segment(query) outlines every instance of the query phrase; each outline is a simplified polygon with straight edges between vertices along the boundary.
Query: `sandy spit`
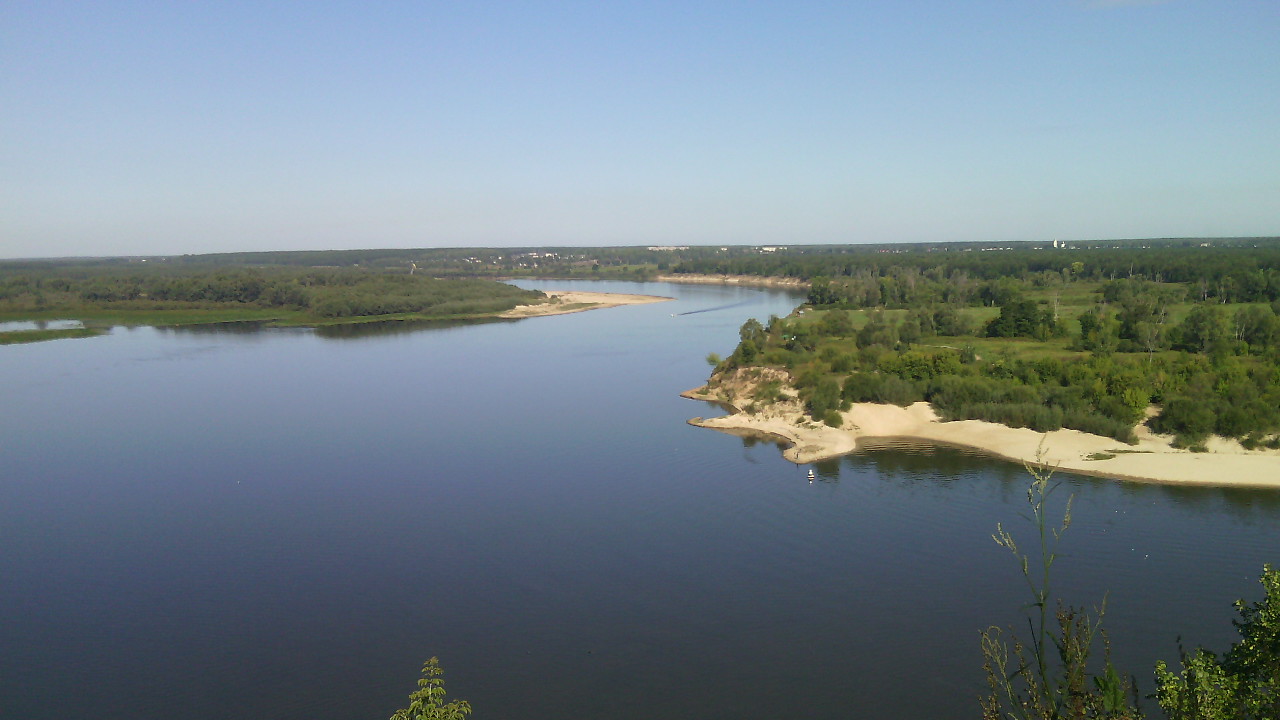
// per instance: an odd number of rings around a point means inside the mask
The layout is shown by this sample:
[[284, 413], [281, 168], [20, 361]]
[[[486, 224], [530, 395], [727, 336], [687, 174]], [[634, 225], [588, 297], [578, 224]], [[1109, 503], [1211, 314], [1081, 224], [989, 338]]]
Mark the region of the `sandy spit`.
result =
[[656, 281], [665, 282], [691, 284], [718, 284], [763, 287], [776, 287], [798, 289], [806, 289], [811, 285], [806, 281], [795, 278], [767, 277], [744, 275], [678, 274], [664, 274], [656, 277]]
[[563, 291], [550, 290], [543, 292], [552, 298], [550, 302], [532, 305], [517, 306], [499, 315], [503, 318], [520, 318], [571, 313], [619, 306], [669, 301], [673, 298], [659, 296], [593, 292]]
[[[1131, 446], [1113, 439], [1065, 429], [1044, 433], [975, 420], [942, 422], [928, 403], [920, 402], [907, 407], [859, 403], [843, 414], [843, 427], [835, 428], [812, 422], [795, 407], [775, 412], [737, 413], [721, 417], [689, 420], [691, 424], [733, 433], [753, 433], [782, 439], [791, 444], [783, 456], [801, 465], [854, 452], [861, 438], [902, 438], [979, 450], [993, 456], [1020, 463], [1033, 462], [1043, 441], [1045, 465], [1080, 474], [1127, 480], [1198, 485], [1280, 488], [1280, 451], [1245, 451], [1238, 443], [1216, 439], [1210, 442], [1208, 453], [1195, 453], [1171, 447], [1169, 437], [1158, 436], [1139, 426], [1139, 444]], [[714, 394], [701, 388], [681, 394], [692, 399], [718, 401]]]

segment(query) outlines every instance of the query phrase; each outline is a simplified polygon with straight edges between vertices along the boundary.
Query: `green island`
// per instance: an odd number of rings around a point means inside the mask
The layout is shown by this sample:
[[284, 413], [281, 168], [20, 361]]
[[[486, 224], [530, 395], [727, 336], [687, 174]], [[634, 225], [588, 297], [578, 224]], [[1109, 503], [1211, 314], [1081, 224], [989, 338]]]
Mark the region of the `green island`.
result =
[[[301, 268], [286, 266], [243, 267], [212, 264], [121, 263], [107, 262], [78, 264], [51, 262], [0, 263], [0, 321], [35, 321], [36, 328], [0, 333], [0, 344], [96, 335], [113, 325], [179, 325], [254, 321], [276, 326], [316, 326], [377, 321], [460, 320], [491, 318], [520, 306], [546, 304], [554, 301], [546, 294], [487, 279], [438, 278], [422, 273], [376, 268]], [[44, 320], [80, 320], [83, 327], [58, 328], [38, 327]]]
[[859, 437], [908, 437], [978, 448], [1019, 462], [1030, 458], [1044, 433], [1051, 433], [1049, 463], [1076, 472], [1139, 479], [1275, 486], [1280, 480], [1280, 243], [1271, 239], [1245, 243], [1169, 242], [1167, 246], [966, 250], [913, 248], [881, 253], [809, 255], [780, 249], [749, 260], [682, 264], [683, 271], [803, 278], [809, 285], [807, 302], [786, 318], [746, 321], [732, 354], [707, 358], [715, 368], [707, 384], [686, 396], [729, 404], [734, 415], [693, 423], [729, 431], [758, 431], [791, 441], [788, 457], [803, 463], [852, 451]]

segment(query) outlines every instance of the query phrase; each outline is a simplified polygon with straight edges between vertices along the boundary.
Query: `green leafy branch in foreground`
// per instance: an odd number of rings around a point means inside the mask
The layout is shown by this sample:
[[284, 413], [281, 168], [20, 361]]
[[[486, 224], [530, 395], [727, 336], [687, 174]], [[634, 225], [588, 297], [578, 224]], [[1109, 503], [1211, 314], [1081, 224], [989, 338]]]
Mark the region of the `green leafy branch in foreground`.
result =
[[[1050, 482], [1055, 469], [1045, 466], [1043, 441], [1033, 462], [1025, 465], [1033, 480], [1026, 494], [1032, 521], [1038, 533], [1038, 567], [1033, 572], [1030, 554], [1021, 551], [1011, 534], [998, 524], [993, 540], [1016, 555], [1032, 595], [1030, 625], [1031, 645], [1028, 651], [1014, 635], [1011, 649], [999, 628], [991, 627], [982, 633], [981, 640], [990, 694], [980, 700], [984, 720], [1007, 718], [1019, 720], [1051, 720], [1095, 718], [1134, 720], [1143, 717], [1136, 706], [1136, 693], [1132, 681], [1119, 675], [1110, 661], [1110, 651], [1100, 624], [1106, 605], [1096, 611], [1096, 619], [1083, 610], [1058, 604], [1055, 631], [1050, 620], [1051, 568], [1057, 556], [1057, 546], [1071, 522], [1071, 499], [1067, 502], [1061, 527], [1051, 529], [1047, 515], [1049, 499], [1058, 485]], [[1099, 633], [1103, 637], [1105, 652], [1102, 674], [1090, 675], [1089, 659]]]
[[1280, 571], [1267, 564], [1261, 579], [1265, 594], [1263, 601], [1250, 604], [1241, 599], [1234, 604], [1241, 618], [1232, 622], [1242, 637], [1221, 659], [1211, 652], [1199, 647], [1193, 654], [1182, 653], [1182, 673], [1174, 675], [1162, 660], [1156, 667], [1156, 698], [1171, 720], [1191, 720], [1227, 718], [1246, 720], [1274, 720], [1280, 717]]
[[[1033, 523], [1038, 531], [1039, 569], [1032, 571], [1031, 553], [1021, 552], [1012, 536], [999, 524], [994, 539], [1018, 558], [1032, 595], [1028, 623], [1032, 638], [1028, 649], [1014, 635], [1011, 648], [999, 628], [989, 628], [980, 635], [990, 693], [980, 699], [983, 720], [1083, 720], [1087, 719], [1138, 720], [1144, 717], [1137, 704], [1137, 690], [1131, 678], [1121, 676], [1110, 661], [1110, 647], [1101, 625], [1104, 609], [1096, 610], [1096, 619], [1085, 612], [1058, 604], [1055, 629], [1049, 619], [1051, 567], [1057, 556], [1057, 546], [1071, 521], [1069, 500], [1061, 527], [1050, 529], [1046, 505], [1057, 486], [1049, 483], [1055, 469], [1045, 467], [1043, 444], [1034, 462], [1025, 465], [1033, 480], [1026, 494]], [[1250, 604], [1241, 599], [1234, 604], [1241, 619], [1232, 622], [1242, 637], [1222, 658], [1202, 648], [1181, 655], [1182, 673], [1174, 674], [1162, 660], [1156, 667], [1156, 700], [1170, 720], [1275, 720], [1280, 717], [1280, 571], [1266, 564], [1261, 579], [1265, 594], [1263, 601]], [[1103, 639], [1104, 659], [1100, 674], [1091, 674], [1088, 661], [1098, 635]]]
[[389, 720], [464, 720], [472, 711], [470, 703], [460, 700], [444, 704], [445, 693], [441, 676], [443, 672], [438, 663], [438, 658], [432, 657], [423, 665], [422, 676], [418, 681], [419, 689], [411, 694], [408, 708], [398, 709]]

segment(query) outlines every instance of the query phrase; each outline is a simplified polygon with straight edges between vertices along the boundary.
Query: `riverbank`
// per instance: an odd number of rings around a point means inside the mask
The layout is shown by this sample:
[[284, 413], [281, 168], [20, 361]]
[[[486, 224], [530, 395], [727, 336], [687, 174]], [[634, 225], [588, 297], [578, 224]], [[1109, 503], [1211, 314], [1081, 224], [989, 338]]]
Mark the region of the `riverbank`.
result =
[[659, 296], [595, 292], [563, 291], [543, 291], [551, 298], [550, 302], [517, 306], [508, 311], [501, 313], [498, 317], [510, 319], [565, 314], [620, 306], [661, 302], [673, 300], [673, 298]]
[[768, 277], [745, 275], [676, 274], [664, 274], [656, 276], [655, 280], [661, 282], [692, 284], [712, 284], [797, 289], [807, 289], [811, 286], [809, 282], [797, 278], [779, 277]]
[[1114, 479], [1183, 484], [1280, 488], [1280, 450], [1246, 450], [1235, 442], [1215, 438], [1208, 443], [1209, 452], [1195, 453], [1170, 446], [1171, 437], [1153, 434], [1144, 426], [1137, 427], [1138, 443], [1131, 446], [1109, 438], [1066, 429], [1044, 433], [977, 420], [942, 421], [928, 403], [921, 402], [905, 407], [860, 402], [841, 414], [843, 424], [838, 428], [811, 421], [794, 395], [748, 412], [734, 404], [736, 398], [747, 397], [754, 388], [747, 383], [727, 392], [724, 386], [698, 388], [681, 394], [687, 398], [717, 402], [733, 410], [729, 415], [707, 419], [695, 418], [689, 424], [737, 434], [748, 433], [778, 438], [792, 445], [783, 452], [785, 458], [800, 465], [856, 452], [861, 441], [872, 439], [908, 439], [925, 443], [970, 448], [992, 456], [1019, 463], [1033, 462], [1043, 446], [1043, 463], [1065, 471]]

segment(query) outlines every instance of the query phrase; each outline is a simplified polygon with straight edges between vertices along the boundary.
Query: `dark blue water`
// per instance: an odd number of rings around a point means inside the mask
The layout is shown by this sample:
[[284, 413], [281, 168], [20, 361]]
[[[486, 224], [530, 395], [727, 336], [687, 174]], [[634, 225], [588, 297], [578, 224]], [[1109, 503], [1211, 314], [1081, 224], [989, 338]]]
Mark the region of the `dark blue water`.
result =
[[[106, 718], [379, 718], [404, 704], [425, 658], [440, 656], [451, 697], [469, 699], [484, 718], [975, 718], [983, 681], [977, 633], [987, 625], [1017, 623], [1026, 598], [1015, 561], [989, 539], [997, 521], [1031, 538], [1021, 519], [1027, 478], [1021, 468], [952, 450], [899, 447], [823, 463], [813, 484], [771, 444], [689, 427], [685, 419], [718, 411], [677, 396], [706, 379], [706, 354], [731, 352], [744, 319], [787, 313], [796, 301], [786, 293], [724, 287], [543, 282], [538, 287], [595, 289], [677, 296], [674, 302], [483, 325], [369, 331], [116, 329], [110, 336], [0, 348], [0, 717], [61, 718], [76, 707]], [[1280, 493], [1161, 487], [1065, 476], [1058, 500], [1075, 493], [1074, 523], [1063, 544], [1057, 579], [1068, 602], [1093, 605], [1109, 592], [1107, 618], [1118, 661], [1149, 688], [1155, 658], [1176, 659], [1177, 638], [1223, 649], [1232, 641], [1232, 599], [1257, 596], [1261, 564], [1280, 560]]]

